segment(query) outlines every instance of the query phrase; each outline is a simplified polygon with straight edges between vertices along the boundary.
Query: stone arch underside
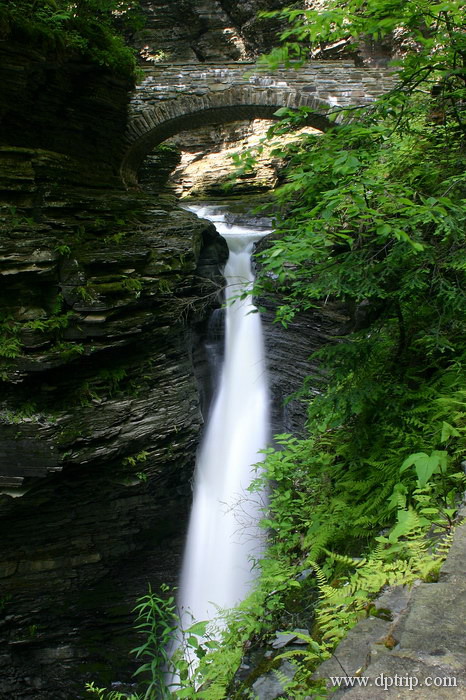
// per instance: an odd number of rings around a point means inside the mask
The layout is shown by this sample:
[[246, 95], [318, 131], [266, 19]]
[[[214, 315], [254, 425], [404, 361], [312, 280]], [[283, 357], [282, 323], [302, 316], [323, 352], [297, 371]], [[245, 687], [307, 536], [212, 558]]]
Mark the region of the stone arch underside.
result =
[[276, 119], [275, 112], [282, 107], [296, 108], [304, 106], [310, 109], [307, 121], [308, 125], [323, 131], [331, 125], [327, 117], [329, 105], [311, 95], [296, 92], [247, 88], [241, 89], [236, 88], [202, 97], [186, 96], [152, 105], [135, 112], [127, 130], [126, 147], [121, 166], [121, 175], [124, 183], [128, 186], [137, 184], [137, 172], [144, 159], [156, 146], [177, 133], [202, 126], [254, 119]]

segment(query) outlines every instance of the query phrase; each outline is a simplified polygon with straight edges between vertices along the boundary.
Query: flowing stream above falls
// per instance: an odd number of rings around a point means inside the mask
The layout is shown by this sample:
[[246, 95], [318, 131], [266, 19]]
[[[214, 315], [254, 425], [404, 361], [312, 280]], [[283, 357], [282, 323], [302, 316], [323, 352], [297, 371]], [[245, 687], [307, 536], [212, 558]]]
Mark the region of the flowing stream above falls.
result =
[[192, 205], [186, 208], [203, 218], [213, 221], [218, 231], [227, 241], [230, 252], [224, 271], [226, 281], [225, 304], [225, 352], [218, 383], [197, 460], [194, 483], [194, 495], [181, 578], [179, 601], [183, 628], [189, 627], [194, 620], [213, 620], [221, 609], [228, 609], [239, 603], [247, 594], [254, 579], [252, 564], [261, 554], [263, 538], [258, 526], [265, 494], [250, 494], [247, 489], [257, 472], [251, 467], [263, 458], [258, 452], [266, 446], [269, 435], [269, 402], [260, 314], [254, 306], [249, 293], [242, 300], [237, 296], [250, 290], [254, 278], [251, 265], [251, 254], [255, 242], [270, 231], [259, 227], [228, 225], [224, 207]]

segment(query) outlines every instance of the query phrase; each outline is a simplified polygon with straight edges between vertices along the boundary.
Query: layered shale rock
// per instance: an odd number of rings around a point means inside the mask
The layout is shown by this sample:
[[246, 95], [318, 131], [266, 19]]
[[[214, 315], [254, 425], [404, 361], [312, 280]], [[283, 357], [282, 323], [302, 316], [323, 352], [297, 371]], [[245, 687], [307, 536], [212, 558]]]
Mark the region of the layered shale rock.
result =
[[137, 50], [142, 64], [155, 63], [162, 59], [172, 62], [234, 60], [240, 59], [245, 53], [245, 46], [236, 27], [218, 0], [184, 0], [177, 2], [162, 0], [142, 0], [141, 8], [145, 16], [145, 26], [133, 36], [132, 41]]
[[[86, 183], [85, 185], [101, 187], [108, 184], [118, 186], [119, 180], [115, 177], [121, 153], [123, 136], [126, 125], [126, 107], [132, 80], [128, 77], [121, 77], [87, 62], [77, 55], [70, 55], [53, 46], [33, 47], [31, 39], [12, 26], [0, 26], [0, 76], [2, 88], [0, 96], [0, 145], [19, 148], [41, 149], [51, 155], [36, 155], [35, 167], [46, 171], [51, 164], [58, 184], [61, 176], [68, 184]], [[32, 200], [24, 201], [20, 194], [30, 175], [20, 151], [10, 151], [10, 161], [2, 159], [2, 178], [10, 178], [11, 187], [5, 188], [2, 182], [2, 199], [7, 197], [10, 202], [26, 205], [33, 204], [36, 189], [26, 188]], [[74, 159], [73, 163], [59, 162], [53, 154], [65, 155]]]
[[[1, 210], [2, 245], [0, 260], [2, 291], [1, 317], [2, 391], [0, 414], [1, 487], [0, 518], [2, 533], [0, 577], [3, 623], [1, 628], [3, 685], [13, 697], [77, 697], [71, 678], [81, 678], [75, 667], [94, 653], [81, 637], [79, 597], [131, 553], [182, 534], [190, 496], [189, 481], [202, 420], [192, 358], [192, 342], [196, 329], [219, 302], [223, 280], [218, 271], [226, 256], [226, 245], [210, 224], [174, 207], [173, 201], [157, 202], [143, 194], [126, 195], [123, 191], [55, 188], [55, 179], [44, 181], [36, 166], [44, 160], [63, 166], [63, 160], [54, 154], [21, 149], [19, 174], [24, 198], [42, 190], [40, 209], [5, 206]], [[5, 149], [10, 165], [18, 150]], [[177, 562], [164, 575], [175, 578]], [[63, 667], [58, 673], [52, 662], [58, 657]], [[21, 677], [27, 667], [32, 686]]]
[[[21, 47], [13, 34], [0, 48], [2, 140], [0, 144], [0, 532], [0, 698], [73, 699], [82, 696], [85, 680], [98, 680], [104, 670], [110, 680], [129, 680], [128, 651], [133, 645], [125, 636], [134, 619], [130, 611], [137, 596], [147, 592], [147, 582], [175, 581], [190, 496], [189, 482], [203, 421], [193, 359], [193, 345], [211, 309], [219, 306], [223, 279], [219, 272], [228, 252], [225, 244], [210, 224], [176, 208], [175, 200], [122, 189], [116, 173], [126, 119], [127, 82], [52, 49], [35, 50]], [[138, 558], [145, 548], [151, 552], [142, 565]]]

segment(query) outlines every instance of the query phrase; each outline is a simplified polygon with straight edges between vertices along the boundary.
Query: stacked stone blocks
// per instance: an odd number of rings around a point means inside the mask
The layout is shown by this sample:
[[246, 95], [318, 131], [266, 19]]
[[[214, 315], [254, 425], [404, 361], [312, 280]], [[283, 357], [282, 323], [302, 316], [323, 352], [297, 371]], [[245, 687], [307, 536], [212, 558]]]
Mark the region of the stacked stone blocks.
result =
[[375, 98], [391, 89], [395, 79], [392, 70], [377, 68], [356, 68], [352, 62], [330, 62], [312, 62], [299, 68], [284, 68], [269, 72], [259, 69], [255, 63], [210, 64], [206, 65], [192, 64], [180, 65], [160, 64], [144, 71], [143, 79], [134, 91], [129, 108], [130, 118], [126, 136], [122, 168], [123, 180], [129, 184], [136, 182], [136, 173], [143, 159], [155, 146], [179, 131], [215, 123], [225, 123], [245, 119], [272, 118], [279, 107], [295, 108], [305, 106], [312, 110], [308, 123], [317, 128], [325, 129], [328, 124], [327, 115], [330, 109], [370, 104]]

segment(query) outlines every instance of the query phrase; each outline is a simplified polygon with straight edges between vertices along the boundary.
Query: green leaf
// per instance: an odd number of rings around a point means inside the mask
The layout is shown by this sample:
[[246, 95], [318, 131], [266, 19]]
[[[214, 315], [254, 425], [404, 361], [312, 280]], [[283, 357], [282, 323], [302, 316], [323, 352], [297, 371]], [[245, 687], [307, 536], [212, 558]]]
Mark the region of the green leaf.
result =
[[283, 117], [288, 116], [290, 111], [289, 108], [285, 107], [280, 108], [274, 112], [274, 116], [279, 117]]
[[415, 465], [418, 460], [424, 458], [428, 458], [428, 454], [422, 452], [420, 453], [415, 453], [410, 455], [405, 459], [400, 468], [400, 473], [402, 473], [411, 466]]
[[408, 491], [404, 484], [400, 483], [396, 483], [393, 488], [393, 491], [388, 502], [389, 509], [406, 506], [406, 495]]
[[270, 258], [274, 258], [279, 256], [283, 254], [284, 250], [283, 248], [275, 248], [270, 255]]
[[441, 436], [440, 440], [442, 443], [447, 441], [451, 437], [460, 437], [461, 433], [455, 428], [445, 421], [442, 421], [442, 429]]
[[390, 543], [397, 543], [400, 537], [406, 536], [412, 529], [415, 522], [415, 517], [413, 509], [406, 510], [400, 509], [397, 514], [397, 525], [393, 528], [389, 534], [388, 539]]
[[423, 488], [430, 479], [433, 474], [445, 470], [447, 465], [447, 460], [448, 454], [444, 451], [433, 451], [430, 456], [425, 453], [416, 453], [409, 456], [403, 463], [400, 469], [401, 473], [411, 466], [415, 467], [416, 474], [418, 478], [418, 487]]
[[392, 231], [392, 227], [388, 224], [385, 223], [380, 226], [377, 227], [376, 231], [377, 235], [384, 237], [388, 235]]
[[426, 515], [433, 514], [438, 515], [439, 513], [439, 509], [434, 507], [425, 507], [427, 508], [422, 508], [420, 511], [421, 513]]
[[209, 621], [199, 621], [194, 624], [187, 629], [186, 633], [190, 635], [205, 636], [207, 628], [209, 624]]

